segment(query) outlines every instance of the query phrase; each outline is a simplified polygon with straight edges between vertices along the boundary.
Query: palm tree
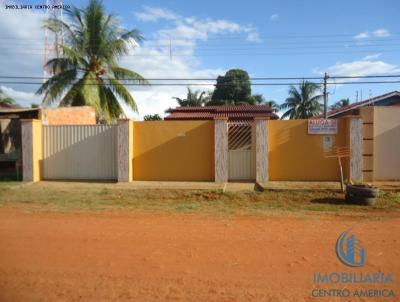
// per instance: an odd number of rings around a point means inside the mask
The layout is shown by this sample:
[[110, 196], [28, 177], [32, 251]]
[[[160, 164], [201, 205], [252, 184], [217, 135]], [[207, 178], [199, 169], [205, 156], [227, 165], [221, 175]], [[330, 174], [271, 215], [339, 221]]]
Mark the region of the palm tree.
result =
[[330, 105], [330, 110], [338, 109], [349, 105], [350, 103], [350, 102], [349, 98], [345, 99], [342, 99], [331, 106]]
[[7, 96], [0, 88], [0, 107], [8, 107], [13, 105], [17, 105], [16, 101], [12, 98]]
[[44, 94], [43, 103], [50, 104], [61, 99], [60, 106], [74, 106], [91, 105], [96, 109], [99, 119], [107, 121], [117, 118], [124, 112], [119, 104], [120, 100], [137, 112], [137, 106], [133, 97], [123, 84], [128, 83], [149, 84], [139, 73], [117, 66], [118, 59], [129, 52], [129, 46], [142, 42], [143, 38], [137, 29], [129, 30], [120, 28], [116, 17], [105, 13], [101, 0], [90, 0], [89, 4], [84, 10], [73, 7], [67, 11], [69, 23], [53, 18], [46, 20], [45, 27], [57, 34], [64, 33], [64, 44], [61, 49], [63, 56], [49, 60], [46, 64], [46, 68], [53, 71], [54, 75], [38, 89], [37, 94]]
[[282, 115], [281, 119], [288, 117], [291, 119], [304, 119], [315, 116], [319, 115], [322, 111], [322, 107], [319, 101], [323, 96], [320, 94], [318, 94], [320, 88], [318, 84], [306, 81], [300, 83], [298, 90], [295, 86], [291, 86], [289, 90], [289, 97], [285, 101], [280, 107], [282, 109], [289, 109]]
[[186, 98], [184, 99], [176, 97], [172, 98], [178, 101], [179, 106], [186, 107], [190, 106], [191, 107], [198, 106], [202, 106], [205, 104], [206, 100], [206, 92], [197, 90], [193, 92], [189, 86], [187, 89], [188, 90]]
[[280, 105], [273, 100], [268, 101], [264, 102], [264, 104], [269, 106], [272, 110], [272, 112], [276, 113], [280, 111]]

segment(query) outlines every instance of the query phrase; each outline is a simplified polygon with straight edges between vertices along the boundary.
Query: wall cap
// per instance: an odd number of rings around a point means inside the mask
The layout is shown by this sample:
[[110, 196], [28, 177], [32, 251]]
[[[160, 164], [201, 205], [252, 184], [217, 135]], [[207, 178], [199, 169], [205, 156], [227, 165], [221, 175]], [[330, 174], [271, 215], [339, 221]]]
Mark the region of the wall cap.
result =
[[214, 120], [228, 120], [228, 117], [214, 117]]
[[37, 119], [20, 119], [21, 123], [41, 123], [41, 120]]
[[131, 119], [128, 118], [124, 119], [118, 119], [117, 122], [125, 122], [134, 121]]
[[361, 115], [349, 115], [345, 116], [342, 116], [335, 119], [343, 119], [341, 118], [346, 119], [358, 118], [362, 118], [362, 117]]

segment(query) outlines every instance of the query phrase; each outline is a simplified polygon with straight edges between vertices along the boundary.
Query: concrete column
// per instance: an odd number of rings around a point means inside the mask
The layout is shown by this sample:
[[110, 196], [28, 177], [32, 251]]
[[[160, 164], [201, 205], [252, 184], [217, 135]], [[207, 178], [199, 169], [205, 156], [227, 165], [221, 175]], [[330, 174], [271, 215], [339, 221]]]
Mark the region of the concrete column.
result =
[[255, 118], [256, 134], [256, 183], [262, 183], [268, 181], [268, 126], [266, 118]]
[[42, 150], [42, 126], [40, 120], [35, 120], [32, 119], [28, 120], [21, 120], [21, 127], [22, 149], [22, 161], [23, 181], [30, 182], [36, 182], [41, 180], [41, 172]]
[[215, 150], [215, 182], [219, 183], [228, 181], [228, 131], [227, 118], [215, 118], [214, 134]]
[[362, 182], [363, 180], [363, 174], [362, 169], [363, 171], [363, 128], [362, 119], [359, 117], [352, 117], [349, 121], [349, 132], [350, 140], [349, 138], [350, 156], [350, 164], [349, 179], [353, 181]]
[[133, 177], [133, 121], [125, 119], [127, 120], [118, 120], [117, 141], [117, 170], [118, 182], [128, 182], [132, 181]]

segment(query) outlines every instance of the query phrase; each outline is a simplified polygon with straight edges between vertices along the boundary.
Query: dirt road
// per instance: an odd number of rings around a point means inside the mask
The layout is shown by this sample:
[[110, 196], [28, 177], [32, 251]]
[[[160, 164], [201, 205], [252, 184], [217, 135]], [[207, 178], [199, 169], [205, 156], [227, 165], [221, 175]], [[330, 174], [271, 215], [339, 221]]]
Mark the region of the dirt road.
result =
[[[314, 285], [313, 280], [314, 272], [381, 272], [393, 274], [394, 283], [382, 285], [354, 285], [354, 288], [389, 288], [399, 295], [400, 253], [400, 217], [392, 215], [378, 219], [336, 217], [331, 215], [305, 215], [299, 216], [286, 214], [263, 217], [242, 217], [226, 218], [196, 215], [140, 213], [136, 212], [126, 213], [27, 213], [8, 207], [2, 207], [0, 211], [0, 301], [201, 301], [337, 301], [331, 298], [313, 297], [313, 288], [344, 288], [339, 285]], [[337, 258], [334, 251], [337, 238], [347, 227], [351, 227], [368, 253], [366, 267], [356, 269], [344, 266]], [[370, 301], [370, 298], [352, 299], [339, 298], [338, 301]], [[373, 301], [396, 301], [392, 298], [372, 298]]]

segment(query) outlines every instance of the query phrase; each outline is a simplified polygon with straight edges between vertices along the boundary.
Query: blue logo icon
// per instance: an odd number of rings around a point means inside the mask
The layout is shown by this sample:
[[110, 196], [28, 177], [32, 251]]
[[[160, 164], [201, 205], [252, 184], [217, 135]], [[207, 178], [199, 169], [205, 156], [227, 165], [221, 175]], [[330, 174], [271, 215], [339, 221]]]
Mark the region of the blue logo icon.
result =
[[365, 265], [366, 259], [366, 251], [361, 245], [359, 241], [353, 233], [348, 236], [349, 231], [350, 233], [351, 228], [349, 228], [340, 235], [336, 243], [336, 253], [339, 260], [344, 264], [348, 266], [355, 267], [361, 267]]

